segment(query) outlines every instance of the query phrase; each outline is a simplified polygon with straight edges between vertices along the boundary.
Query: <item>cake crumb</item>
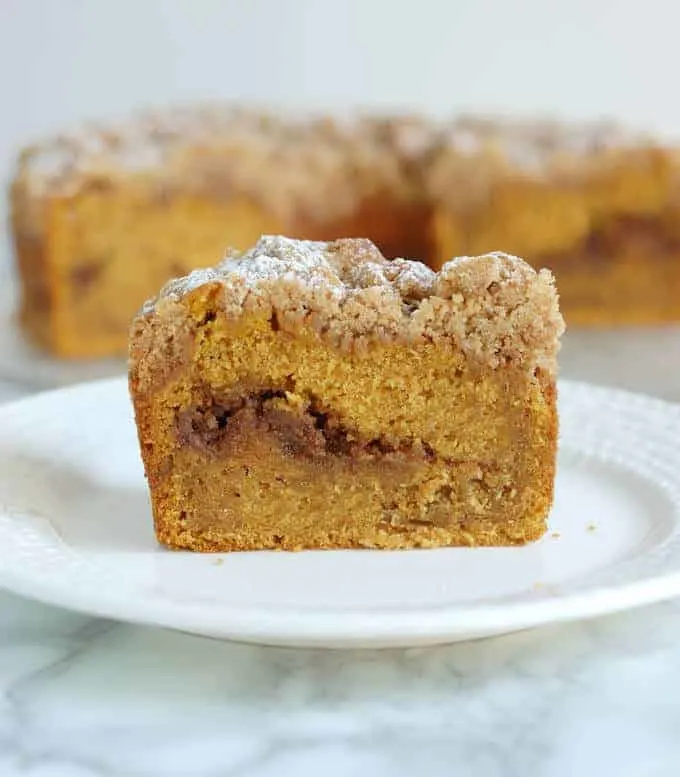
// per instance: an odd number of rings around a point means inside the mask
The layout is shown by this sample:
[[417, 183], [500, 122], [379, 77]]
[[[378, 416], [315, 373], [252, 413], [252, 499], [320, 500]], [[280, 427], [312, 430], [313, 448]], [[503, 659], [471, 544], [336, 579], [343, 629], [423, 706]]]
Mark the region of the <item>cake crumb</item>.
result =
[[215, 559], [213, 563], [214, 563], [215, 566], [220, 566], [224, 564], [224, 559], [220, 557], [220, 558]]
[[588, 532], [592, 532], [596, 531], [597, 527], [596, 524], [591, 522], [587, 525], [586, 529]]
[[555, 539], [559, 539], [561, 537], [561, 533], [558, 531], [554, 531], [551, 533], [551, 537]]

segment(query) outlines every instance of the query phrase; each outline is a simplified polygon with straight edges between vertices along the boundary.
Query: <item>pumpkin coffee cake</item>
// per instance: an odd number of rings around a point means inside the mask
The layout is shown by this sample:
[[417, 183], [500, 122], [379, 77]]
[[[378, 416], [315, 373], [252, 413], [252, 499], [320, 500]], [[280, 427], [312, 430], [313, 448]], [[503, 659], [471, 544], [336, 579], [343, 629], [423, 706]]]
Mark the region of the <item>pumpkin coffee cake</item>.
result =
[[521, 544], [542, 536], [553, 496], [557, 431], [556, 358], [563, 326], [551, 274], [535, 271], [521, 259], [500, 253], [454, 259], [435, 272], [417, 261], [387, 260], [369, 240], [349, 239], [326, 243], [265, 236], [246, 253], [233, 252], [219, 265], [167, 283], [157, 298], [146, 304], [132, 325], [130, 350], [130, 386], [158, 540], [166, 546], [204, 551], [366, 547], [381, 548]]

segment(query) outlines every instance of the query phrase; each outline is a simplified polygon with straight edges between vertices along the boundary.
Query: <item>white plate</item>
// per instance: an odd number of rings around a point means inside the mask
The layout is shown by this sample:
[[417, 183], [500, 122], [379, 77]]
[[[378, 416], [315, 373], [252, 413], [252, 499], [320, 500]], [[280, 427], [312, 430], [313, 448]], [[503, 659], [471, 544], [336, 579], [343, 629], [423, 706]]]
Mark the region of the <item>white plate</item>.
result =
[[0, 408], [0, 584], [18, 593], [80, 611], [135, 622], [161, 625], [211, 636], [276, 644], [335, 646], [415, 645], [460, 640], [610, 612], [680, 595], [680, 408], [654, 399], [564, 381], [560, 387], [562, 427], [556, 499], [548, 533], [542, 541], [523, 548], [426, 550], [399, 552], [359, 551], [206, 555], [167, 552], [156, 546], [125, 381], [116, 378], [39, 395]]

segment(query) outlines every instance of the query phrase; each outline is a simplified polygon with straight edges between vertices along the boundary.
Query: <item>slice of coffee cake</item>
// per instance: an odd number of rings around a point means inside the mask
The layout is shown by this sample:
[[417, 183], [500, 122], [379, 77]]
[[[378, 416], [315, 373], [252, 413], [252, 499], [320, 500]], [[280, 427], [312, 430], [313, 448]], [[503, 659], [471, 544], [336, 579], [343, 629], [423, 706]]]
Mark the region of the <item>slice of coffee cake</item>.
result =
[[169, 547], [209, 551], [351, 547], [406, 548], [421, 546], [519, 544], [542, 536], [553, 497], [557, 429], [555, 371], [562, 321], [551, 275], [505, 253], [453, 259], [436, 273], [417, 261], [386, 260], [367, 239], [323, 243], [264, 236], [252, 250], [228, 257], [214, 269], [197, 271], [166, 286], [135, 320], [131, 334], [130, 385], [158, 540]]

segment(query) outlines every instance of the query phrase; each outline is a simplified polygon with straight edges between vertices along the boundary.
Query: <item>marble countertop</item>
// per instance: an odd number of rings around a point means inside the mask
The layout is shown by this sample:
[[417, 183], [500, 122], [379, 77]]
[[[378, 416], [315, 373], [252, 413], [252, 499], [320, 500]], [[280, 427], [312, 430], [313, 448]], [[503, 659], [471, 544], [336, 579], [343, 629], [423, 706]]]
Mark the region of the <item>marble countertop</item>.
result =
[[[570, 777], [574, 775], [630, 777], [678, 777], [680, 765], [680, 601], [584, 623], [538, 629], [504, 637], [431, 649], [341, 652], [280, 649], [225, 643], [157, 629], [117, 624], [50, 608], [0, 591], [0, 777], [307, 777], [457, 775], [488, 777]], [[610, 350], [609, 343], [574, 343], [565, 354], [568, 376], [617, 383], [680, 400], [680, 369], [667, 369], [668, 342], [654, 357], [647, 368], [616, 375], [617, 356], [597, 356]], [[26, 393], [18, 383], [0, 382], [0, 403]]]
[[240, 777], [369, 775], [376, 777], [475, 775], [482, 777], [612, 775], [619, 777], [676, 777], [680, 772], [680, 745], [677, 734], [680, 717], [680, 604], [666, 604], [586, 623], [535, 630], [504, 637], [432, 649], [343, 652], [278, 649], [224, 643], [166, 631], [100, 622], [0, 593], [0, 774], [4, 777], [170, 777], [174, 775]]

